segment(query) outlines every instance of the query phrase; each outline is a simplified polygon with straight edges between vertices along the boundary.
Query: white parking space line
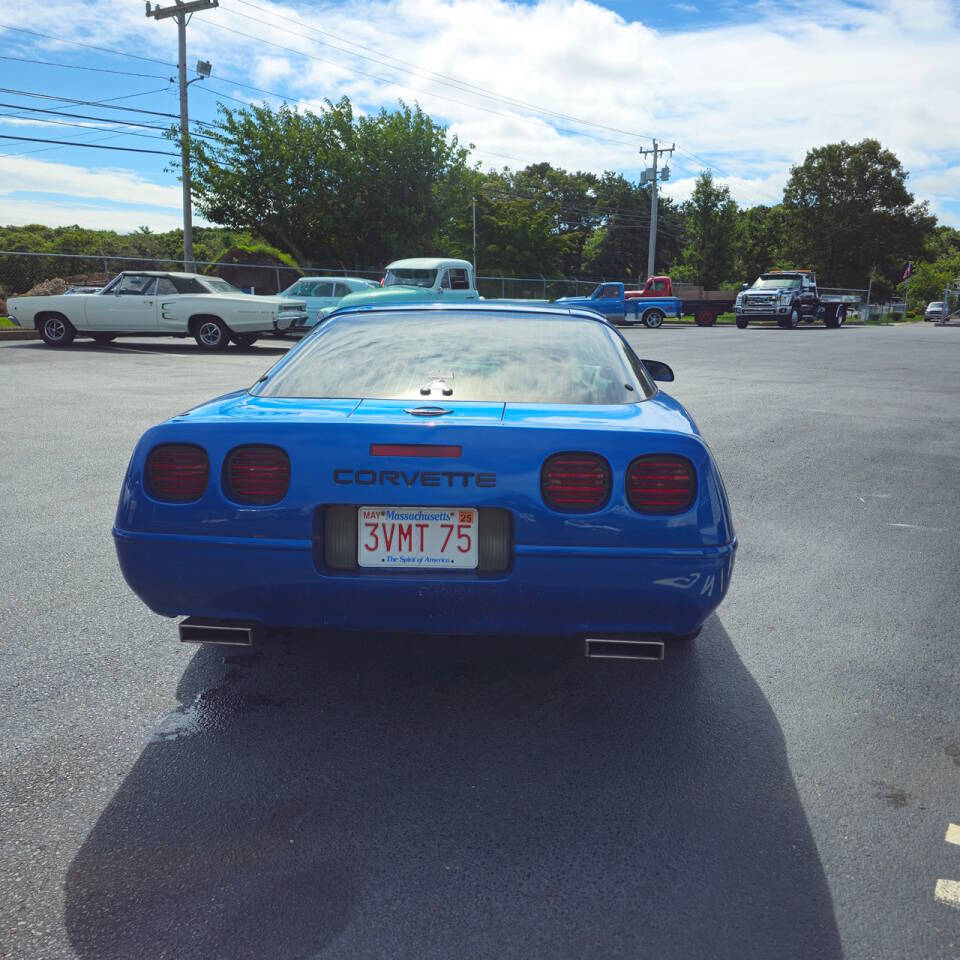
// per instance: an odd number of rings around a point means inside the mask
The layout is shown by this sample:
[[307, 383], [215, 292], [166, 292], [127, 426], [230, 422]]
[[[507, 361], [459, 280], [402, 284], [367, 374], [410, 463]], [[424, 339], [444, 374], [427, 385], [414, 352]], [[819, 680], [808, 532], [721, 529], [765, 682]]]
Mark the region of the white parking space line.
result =
[[957, 909], [960, 909], [960, 882], [949, 880], [939, 879], [936, 884], [935, 893], [935, 899], [940, 902], [944, 903]]
[[949, 823], [945, 837], [945, 841], [952, 844], [960, 845], [960, 825]]
[[947, 528], [935, 527], [904, 523], [886, 523], [887, 526], [895, 528], [916, 530], [926, 532], [947, 532]]

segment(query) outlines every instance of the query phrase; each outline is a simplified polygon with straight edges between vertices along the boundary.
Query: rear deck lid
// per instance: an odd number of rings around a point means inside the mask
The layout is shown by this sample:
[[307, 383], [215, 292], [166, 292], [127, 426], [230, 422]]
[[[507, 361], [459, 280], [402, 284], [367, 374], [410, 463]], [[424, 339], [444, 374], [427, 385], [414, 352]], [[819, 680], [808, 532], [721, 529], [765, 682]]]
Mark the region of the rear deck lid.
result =
[[486, 424], [498, 424], [502, 421], [505, 404], [496, 402], [476, 401], [461, 401], [431, 396], [413, 400], [363, 399], [349, 416], [352, 421], [375, 421], [381, 423], [404, 424], [417, 424], [442, 423], [446, 426]]

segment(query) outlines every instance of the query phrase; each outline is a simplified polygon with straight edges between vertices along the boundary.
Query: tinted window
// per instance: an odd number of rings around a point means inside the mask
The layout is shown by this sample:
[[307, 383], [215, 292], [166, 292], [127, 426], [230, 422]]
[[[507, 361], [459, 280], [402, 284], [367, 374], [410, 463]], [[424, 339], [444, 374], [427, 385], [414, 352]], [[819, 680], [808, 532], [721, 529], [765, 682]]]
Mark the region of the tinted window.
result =
[[348, 295], [351, 291], [347, 284], [339, 282], [334, 285], [334, 290], [332, 295], [337, 298], [341, 298]]
[[179, 293], [186, 294], [207, 294], [211, 292], [196, 279], [191, 277], [170, 277]]
[[611, 298], [615, 299], [619, 297], [619, 289], [618, 285], [609, 284], [603, 285], [598, 289], [598, 298]]
[[255, 393], [265, 396], [425, 400], [420, 388], [441, 380], [454, 391], [449, 400], [597, 404], [632, 403], [652, 394], [654, 388], [644, 375], [635, 374], [627, 348], [617, 334], [603, 323], [570, 317], [528, 317], [500, 314], [405, 313], [336, 317], [318, 330]]
[[468, 290], [470, 287], [468, 275], [466, 269], [451, 269], [449, 272], [451, 288], [457, 290]]
[[162, 277], [158, 279], [157, 294], [159, 296], [164, 296], [178, 293], [176, 286], [170, 278]]

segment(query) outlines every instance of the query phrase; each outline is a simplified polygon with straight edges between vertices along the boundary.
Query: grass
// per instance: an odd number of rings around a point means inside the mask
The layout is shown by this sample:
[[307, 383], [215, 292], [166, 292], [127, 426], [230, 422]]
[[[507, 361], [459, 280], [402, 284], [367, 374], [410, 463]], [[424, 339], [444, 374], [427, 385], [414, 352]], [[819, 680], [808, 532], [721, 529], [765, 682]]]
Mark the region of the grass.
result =
[[9, 328], [14, 328], [15, 324], [7, 317], [0, 317], [0, 329]]
[[[717, 324], [722, 325], [731, 325], [735, 323], [735, 314], [732, 313], [720, 314], [717, 320]], [[695, 318], [691, 315], [684, 315], [681, 322], [692, 325], [695, 325]]]

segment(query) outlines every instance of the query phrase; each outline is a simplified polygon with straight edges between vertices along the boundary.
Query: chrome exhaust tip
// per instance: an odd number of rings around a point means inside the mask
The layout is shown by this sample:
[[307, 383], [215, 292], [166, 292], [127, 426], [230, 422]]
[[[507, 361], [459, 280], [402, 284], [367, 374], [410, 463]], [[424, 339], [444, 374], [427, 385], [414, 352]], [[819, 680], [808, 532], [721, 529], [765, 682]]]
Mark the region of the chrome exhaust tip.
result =
[[585, 642], [585, 654], [587, 658], [602, 659], [651, 661], [659, 662], [664, 660], [664, 645], [663, 641], [619, 639], [587, 638]]
[[251, 624], [232, 621], [204, 620], [199, 618], [187, 617], [178, 624], [180, 642], [213, 644], [239, 646], [252, 646], [255, 627]]

